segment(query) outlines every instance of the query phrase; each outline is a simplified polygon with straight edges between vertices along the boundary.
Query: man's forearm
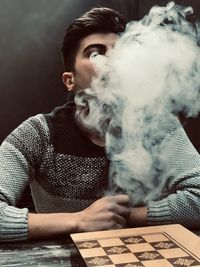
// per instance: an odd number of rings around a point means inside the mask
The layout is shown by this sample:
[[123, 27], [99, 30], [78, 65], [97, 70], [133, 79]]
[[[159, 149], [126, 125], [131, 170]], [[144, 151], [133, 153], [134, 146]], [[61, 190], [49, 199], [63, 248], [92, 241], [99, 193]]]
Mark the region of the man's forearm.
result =
[[145, 206], [143, 207], [137, 207], [131, 208], [131, 212], [128, 220], [128, 226], [130, 227], [134, 227], [147, 226], [147, 207]]
[[76, 232], [78, 231], [78, 227], [77, 222], [78, 218], [76, 213], [61, 213], [39, 214], [31, 214], [31, 212], [28, 216], [28, 235], [29, 239], [45, 238], [57, 236], [64, 234]]
[[118, 195], [112, 196], [105, 197], [96, 201], [84, 210], [78, 212], [72, 213], [63, 213], [41, 214], [28, 214], [28, 223], [29, 239], [40, 238], [45, 238], [50, 237], [76, 232], [80, 232], [97, 231], [124, 228], [126, 224], [128, 215], [130, 214], [129, 201], [130, 203], [128, 196], [124, 195]]

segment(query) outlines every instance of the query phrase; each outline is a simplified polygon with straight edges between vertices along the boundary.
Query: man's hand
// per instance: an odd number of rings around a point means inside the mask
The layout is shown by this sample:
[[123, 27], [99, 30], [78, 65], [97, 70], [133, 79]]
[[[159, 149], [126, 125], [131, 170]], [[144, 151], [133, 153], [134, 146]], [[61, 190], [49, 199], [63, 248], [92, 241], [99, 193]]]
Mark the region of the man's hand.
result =
[[113, 229], [119, 229], [123, 228], [127, 226], [127, 220], [130, 214], [130, 200], [128, 196], [124, 195], [117, 195], [113, 196], [109, 196], [98, 200], [84, 210], [78, 213], [79, 222], [78, 223], [78, 232], [93, 231]]

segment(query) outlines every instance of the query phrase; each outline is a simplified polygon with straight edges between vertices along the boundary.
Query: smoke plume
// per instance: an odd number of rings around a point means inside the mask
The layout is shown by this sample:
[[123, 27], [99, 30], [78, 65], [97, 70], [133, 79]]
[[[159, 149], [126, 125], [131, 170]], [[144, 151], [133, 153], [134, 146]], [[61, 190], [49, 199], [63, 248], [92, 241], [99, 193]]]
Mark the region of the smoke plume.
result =
[[108, 60], [103, 56], [99, 55], [91, 59], [96, 69], [97, 77], [92, 81], [91, 88], [78, 92], [75, 101], [80, 105], [87, 105], [87, 115], [83, 123], [92, 130], [105, 137], [107, 155], [111, 162], [110, 179], [112, 186], [116, 185], [129, 194], [135, 204], [148, 201], [157, 197], [161, 190], [167, 175], [173, 175], [173, 171], [166, 173], [167, 167], [161, 151], [161, 145], [164, 138], [178, 127], [181, 127], [176, 118], [179, 112], [183, 112], [187, 116], [196, 116], [200, 109], [200, 53], [198, 45], [198, 25], [189, 21], [192, 17], [193, 11], [191, 7], [184, 8], [171, 2], [165, 7], [154, 6], [146, 16], [140, 21], [133, 21], [128, 24], [126, 30], [119, 38]]

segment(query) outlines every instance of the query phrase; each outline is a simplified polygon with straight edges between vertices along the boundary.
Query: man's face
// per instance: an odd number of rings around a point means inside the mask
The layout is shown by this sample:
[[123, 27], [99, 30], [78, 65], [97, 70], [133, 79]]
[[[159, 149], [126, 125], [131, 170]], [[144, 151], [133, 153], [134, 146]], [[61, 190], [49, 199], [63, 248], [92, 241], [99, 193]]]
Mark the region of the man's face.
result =
[[81, 40], [80, 44], [75, 60], [75, 66], [74, 68], [75, 70], [73, 74], [74, 76], [74, 86], [75, 90], [84, 89], [90, 87], [90, 86], [92, 79], [96, 74], [94, 69], [94, 65], [92, 63], [90, 59], [92, 55], [94, 56], [99, 54], [102, 55], [106, 55], [110, 49], [112, 49], [118, 37], [118, 35], [113, 33], [97, 33], [89, 35]]

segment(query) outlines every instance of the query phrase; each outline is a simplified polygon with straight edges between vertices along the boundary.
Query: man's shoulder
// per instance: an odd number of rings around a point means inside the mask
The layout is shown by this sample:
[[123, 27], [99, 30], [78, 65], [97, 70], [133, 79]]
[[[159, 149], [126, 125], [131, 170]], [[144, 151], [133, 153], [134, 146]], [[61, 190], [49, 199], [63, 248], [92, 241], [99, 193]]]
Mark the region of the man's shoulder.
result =
[[13, 132], [23, 131], [24, 132], [30, 132], [28, 131], [35, 132], [46, 132], [48, 128], [48, 124], [46, 118], [46, 114], [44, 114], [40, 113], [40, 114], [35, 115], [28, 118], [19, 125]]
[[39, 113], [35, 115], [31, 116], [24, 121], [19, 125], [19, 128], [27, 128], [25, 127], [31, 128], [36, 130], [41, 128], [42, 129], [46, 129], [50, 127], [51, 129], [52, 124], [54, 124], [62, 120], [68, 116], [69, 116], [70, 112], [68, 111], [72, 108], [69, 108], [68, 104], [64, 104], [64, 105], [56, 107], [50, 112], [48, 113]]
[[44, 113], [41, 115], [47, 116], [56, 117], [62, 114], [66, 114], [71, 111], [74, 107], [74, 105], [67, 103], [64, 104], [56, 107], [50, 112], [48, 113]]

